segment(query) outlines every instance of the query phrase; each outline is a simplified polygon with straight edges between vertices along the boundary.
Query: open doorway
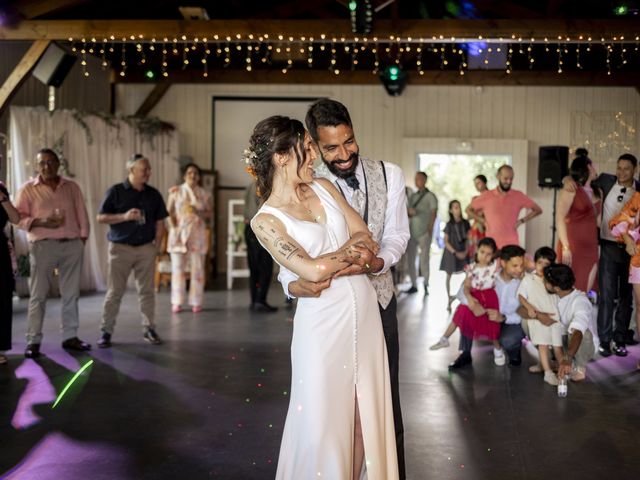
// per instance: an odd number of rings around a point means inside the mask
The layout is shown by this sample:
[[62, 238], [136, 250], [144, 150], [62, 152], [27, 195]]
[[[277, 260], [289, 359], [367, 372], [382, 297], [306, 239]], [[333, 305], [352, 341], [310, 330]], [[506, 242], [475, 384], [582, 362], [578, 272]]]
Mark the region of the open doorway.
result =
[[[480, 174], [486, 175], [488, 182], [488, 188], [495, 188], [497, 182], [495, 176], [497, 169], [502, 165], [507, 164], [512, 165], [512, 154], [449, 154], [417, 153], [417, 171], [425, 171], [429, 177], [427, 187], [438, 197], [438, 214], [434, 228], [430, 259], [430, 285], [444, 285], [446, 274], [439, 270], [444, 246], [444, 228], [449, 219], [448, 208], [449, 202], [455, 199], [460, 202], [463, 210], [470, 204], [472, 198], [478, 194], [474, 185], [474, 178]], [[452, 283], [452, 292], [457, 291], [462, 280], [462, 276], [454, 276]]]

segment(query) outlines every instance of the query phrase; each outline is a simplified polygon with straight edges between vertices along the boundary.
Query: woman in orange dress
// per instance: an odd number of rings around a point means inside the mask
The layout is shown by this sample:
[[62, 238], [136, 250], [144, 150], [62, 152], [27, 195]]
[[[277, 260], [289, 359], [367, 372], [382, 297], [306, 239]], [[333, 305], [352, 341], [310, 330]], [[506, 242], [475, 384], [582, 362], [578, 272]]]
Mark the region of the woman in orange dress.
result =
[[559, 194], [556, 213], [556, 227], [558, 234], [557, 253], [558, 261], [571, 267], [575, 275], [576, 280], [575, 287], [579, 290], [588, 292], [597, 287], [596, 280], [598, 256], [598, 238], [597, 213], [600, 200], [599, 192], [591, 190], [590, 182], [597, 177], [597, 172], [590, 159], [585, 154], [574, 159], [570, 167], [570, 175], [572, 180], [567, 182]]

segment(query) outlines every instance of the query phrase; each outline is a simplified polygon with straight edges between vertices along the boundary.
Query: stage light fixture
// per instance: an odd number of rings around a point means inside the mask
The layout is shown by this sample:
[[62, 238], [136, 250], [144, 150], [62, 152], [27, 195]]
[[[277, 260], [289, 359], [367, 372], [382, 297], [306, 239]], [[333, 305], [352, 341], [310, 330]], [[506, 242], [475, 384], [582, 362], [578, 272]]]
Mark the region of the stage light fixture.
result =
[[400, 96], [406, 85], [406, 74], [398, 65], [393, 65], [385, 68], [380, 75], [380, 79], [384, 86], [387, 92], [391, 96]]

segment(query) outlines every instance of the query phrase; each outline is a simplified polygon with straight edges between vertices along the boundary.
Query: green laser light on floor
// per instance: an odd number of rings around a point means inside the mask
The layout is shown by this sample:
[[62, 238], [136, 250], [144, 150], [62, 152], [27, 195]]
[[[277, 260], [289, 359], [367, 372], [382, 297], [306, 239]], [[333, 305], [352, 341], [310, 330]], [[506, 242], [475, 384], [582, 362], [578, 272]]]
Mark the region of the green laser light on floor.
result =
[[52, 407], [53, 410], [64, 396], [71, 386], [87, 368], [95, 362], [92, 360], [90, 360], [78, 370], [71, 379], [66, 385], [56, 399]]

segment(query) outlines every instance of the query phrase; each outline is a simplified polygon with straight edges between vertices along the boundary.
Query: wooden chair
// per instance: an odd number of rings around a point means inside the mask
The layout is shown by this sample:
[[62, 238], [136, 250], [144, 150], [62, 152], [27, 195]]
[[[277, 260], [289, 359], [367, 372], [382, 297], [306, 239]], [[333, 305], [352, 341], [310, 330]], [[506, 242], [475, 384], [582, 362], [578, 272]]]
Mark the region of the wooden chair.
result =
[[[154, 283], [155, 291], [159, 293], [161, 285], [168, 289], [171, 281], [171, 260], [170, 255], [167, 251], [168, 235], [168, 229], [165, 229], [161, 247], [161, 254], [157, 256], [154, 277]], [[206, 229], [206, 243], [209, 247], [205, 256], [205, 266], [209, 264], [211, 260], [211, 248], [212, 230], [208, 226]], [[190, 266], [187, 262], [186, 269], [186, 279], [189, 280], [189, 270]]]

